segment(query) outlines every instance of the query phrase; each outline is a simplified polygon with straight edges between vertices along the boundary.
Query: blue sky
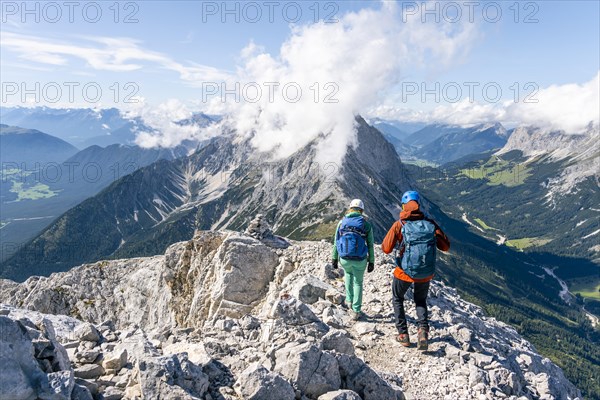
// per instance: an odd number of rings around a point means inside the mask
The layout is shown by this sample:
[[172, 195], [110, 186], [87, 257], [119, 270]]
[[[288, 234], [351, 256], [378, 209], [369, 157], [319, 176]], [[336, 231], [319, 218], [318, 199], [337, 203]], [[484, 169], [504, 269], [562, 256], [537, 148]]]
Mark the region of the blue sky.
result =
[[[1, 62], [3, 89], [2, 106], [21, 102], [19, 94], [7, 95], [6, 89], [15, 90], [15, 86], [6, 86], [7, 82], [33, 86], [35, 82], [78, 82], [82, 85], [96, 81], [105, 95], [113, 94], [92, 105], [122, 105], [124, 95], [134, 91], [123, 87], [128, 81], [137, 84], [135, 93], [154, 105], [173, 98], [186, 102], [197, 102], [201, 95], [200, 81], [218, 81], [220, 74], [233, 75], [243, 63], [239, 52], [251, 42], [263, 47], [263, 52], [277, 58], [281, 46], [290, 36], [294, 7], [287, 2], [274, 2], [274, 22], [269, 21], [267, 14], [269, 9], [264, 2], [257, 2], [263, 14], [257, 23], [246, 22], [243, 18], [255, 16], [249, 7], [243, 15], [244, 3], [232, 2], [160, 1], [119, 2], [119, 22], [114, 23], [115, 11], [112, 1], [99, 2], [103, 15], [96, 24], [83, 19], [84, 1], [73, 11], [74, 22], [68, 20], [68, 10], [62, 6], [62, 18], [54, 24], [46, 20], [54, 18], [54, 9], [43, 10], [38, 2], [40, 22], [36, 22], [34, 13], [23, 15], [20, 2], [3, 2]], [[450, 62], [439, 63], [426, 55], [423, 64], [411, 63], [409, 67], [392, 71], [390, 78], [413, 82], [496, 82], [503, 88], [503, 99], [512, 98], [508, 88], [516, 81], [520, 86], [532, 81], [541, 88], [552, 85], [583, 84], [593, 79], [598, 73], [600, 61], [599, 1], [569, 1], [509, 2], [483, 2], [473, 9], [475, 20], [469, 39], [462, 42], [468, 50], [455, 52]], [[302, 17], [297, 24], [310, 24], [314, 20], [317, 7], [321, 18], [335, 11], [335, 17], [366, 8], [381, 9], [381, 3], [373, 1], [315, 2], [298, 2], [302, 7]], [[107, 54], [116, 47], [106, 40], [94, 41], [98, 37], [126, 41], [125, 52], [133, 46], [140, 52], [154, 54], [150, 59], [131, 60], [121, 63], [118, 54]], [[70, 51], [78, 48], [101, 49], [100, 62], [90, 62], [91, 56], [76, 56]], [[435, 102], [421, 101], [414, 97], [398, 106], [427, 110], [436, 106]], [[232, 14], [226, 15], [226, 23], [221, 22], [224, 3], [231, 8], [238, 7], [240, 22], [236, 23]], [[396, 81], [396, 93], [386, 89], [387, 104], [397, 103], [399, 86]], [[497, 3], [502, 6], [502, 18], [497, 22], [488, 22], [484, 17], [493, 18]], [[120, 87], [117, 104], [113, 101], [115, 92], [109, 88], [115, 81]], [[405, 12], [414, 6], [423, 7], [423, 3], [400, 3]], [[87, 105], [76, 89], [74, 105]], [[417, 21], [421, 14], [420, 9], [405, 17]], [[47, 44], [64, 46], [59, 50], [46, 52]], [[532, 13], [537, 22], [524, 24], [524, 18]], [[124, 24], [123, 19], [129, 14], [139, 22]], [[444, 14], [440, 8], [440, 30], [444, 29]], [[430, 14], [424, 25], [436, 26]], [[88, 16], [94, 17], [96, 8], [88, 6]], [[65, 93], [57, 104], [69, 103]], [[515, 3], [519, 11], [519, 22], [515, 22]], [[284, 18], [283, 7], [288, 7], [288, 19]], [[462, 2], [457, 2], [465, 14], [467, 9]], [[39, 48], [32, 49], [31, 43], [37, 43]], [[404, 22], [399, 17], [396, 22], [400, 25]], [[34, 8], [36, 3], [29, 3], [28, 7]], [[207, 15], [216, 8], [216, 14]], [[208, 72], [200, 66], [210, 67]]]

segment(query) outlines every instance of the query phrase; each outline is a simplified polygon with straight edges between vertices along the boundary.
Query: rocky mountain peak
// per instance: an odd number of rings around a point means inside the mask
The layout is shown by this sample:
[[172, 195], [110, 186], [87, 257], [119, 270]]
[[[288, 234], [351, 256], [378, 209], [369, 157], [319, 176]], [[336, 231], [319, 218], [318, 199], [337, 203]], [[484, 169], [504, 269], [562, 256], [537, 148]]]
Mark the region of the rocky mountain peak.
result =
[[532, 156], [546, 154], [550, 155], [556, 159], [561, 159], [578, 154], [585, 150], [586, 145], [594, 134], [598, 136], [598, 128], [591, 125], [588, 130], [582, 133], [568, 133], [562, 130], [554, 130], [532, 126], [521, 126], [514, 129], [506, 144], [497, 154], [502, 154], [514, 150], [521, 150], [525, 156]]
[[[249, 140], [230, 133], [214, 138], [201, 149], [187, 157], [157, 162], [124, 177], [96, 196], [89, 198], [66, 213], [4, 263], [0, 271], [1, 276], [22, 280], [33, 274], [43, 275], [67, 269], [75, 265], [105, 258], [161, 254], [171, 243], [191, 238], [195, 230], [220, 229], [243, 230], [256, 214], [261, 213], [271, 223], [274, 234], [294, 238], [322, 239], [332, 235], [337, 220], [353, 198], [362, 198], [368, 214], [373, 218], [375, 238], [381, 239], [398, 214], [401, 193], [413, 186], [394, 148], [379, 131], [369, 126], [361, 117], [356, 117], [356, 147], [349, 147], [341, 165], [319, 164], [316, 160], [316, 147], [313, 142], [284, 159], [270, 159], [268, 154], [257, 153]], [[66, 232], [76, 232], [78, 245], [73, 246], [73, 235]]]
[[[375, 271], [365, 277], [364, 310], [369, 317], [364, 321], [353, 322], [344, 307], [343, 271], [327, 264], [332, 246], [326, 242], [288, 240], [289, 248], [275, 248], [252, 236], [269, 232], [263, 218], [256, 216], [246, 234], [230, 231], [198, 231], [191, 240], [172, 244], [164, 255], [97, 262], [45, 277], [32, 277], [23, 283], [0, 280], [0, 325], [12, 334], [0, 337], [1, 349], [10, 349], [11, 374], [1, 376], [0, 397], [26, 398], [51, 393], [56, 399], [128, 399], [153, 398], [210, 399], [363, 399], [580, 399], [580, 394], [553, 362], [540, 356], [513, 328], [486, 316], [480, 308], [461, 299], [454, 289], [435, 281], [430, 290], [431, 346], [426, 354], [395, 343], [390, 295], [393, 264], [377, 249]], [[406, 294], [408, 318], [415, 316], [411, 290]], [[417, 327], [411, 326], [410, 334], [415, 337]]]

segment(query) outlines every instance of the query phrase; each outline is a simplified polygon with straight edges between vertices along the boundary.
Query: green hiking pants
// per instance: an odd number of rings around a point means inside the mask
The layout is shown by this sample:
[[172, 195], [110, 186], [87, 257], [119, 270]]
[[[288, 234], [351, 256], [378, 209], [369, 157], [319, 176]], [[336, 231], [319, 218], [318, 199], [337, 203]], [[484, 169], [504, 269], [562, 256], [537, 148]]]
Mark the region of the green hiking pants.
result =
[[361, 312], [363, 285], [363, 279], [367, 264], [367, 260], [348, 260], [340, 259], [340, 263], [345, 272], [345, 278], [346, 300], [355, 312]]

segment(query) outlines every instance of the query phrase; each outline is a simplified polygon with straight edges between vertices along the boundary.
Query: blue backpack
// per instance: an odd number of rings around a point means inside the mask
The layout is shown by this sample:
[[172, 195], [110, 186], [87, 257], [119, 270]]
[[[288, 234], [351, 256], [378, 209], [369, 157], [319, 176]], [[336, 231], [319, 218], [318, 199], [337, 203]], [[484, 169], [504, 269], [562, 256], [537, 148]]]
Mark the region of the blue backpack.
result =
[[363, 260], [367, 258], [368, 250], [366, 241], [368, 233], [366, 231], [365, 220], [363, 216], [354, 216], [352, 217], [344, 217], [337, 232], [336, 241], [337, 250], [340, 258], [350, 260]]
[[430, 221], [423, 219], [424, 220], [402, 221], [402, 229], [404, 252], [400, 263], [398, 263], [404, 271], [407, 274], [414, 279], [422, 279], [433, 275], [435, 271], [436, 249], [435, 225]]

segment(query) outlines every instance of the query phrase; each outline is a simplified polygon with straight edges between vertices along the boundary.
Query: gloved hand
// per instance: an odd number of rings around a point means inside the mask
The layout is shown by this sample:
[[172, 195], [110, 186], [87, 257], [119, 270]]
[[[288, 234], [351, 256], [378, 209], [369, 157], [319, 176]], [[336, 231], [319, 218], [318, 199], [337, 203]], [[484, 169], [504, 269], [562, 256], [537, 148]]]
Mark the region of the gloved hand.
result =
[[370, 273], [374, 270], [374, 263], [370, 262], [368, 263], [367, 272]]
[[336, 259], [334, 260], [331, 261], [331, 262], [333, 269], [337, 269], [338, 267], [338, 260]]

